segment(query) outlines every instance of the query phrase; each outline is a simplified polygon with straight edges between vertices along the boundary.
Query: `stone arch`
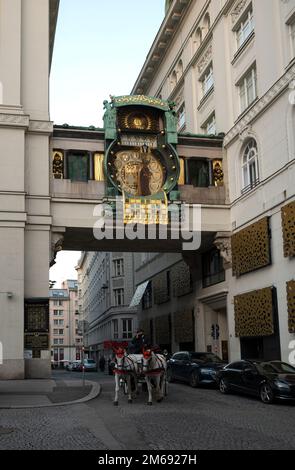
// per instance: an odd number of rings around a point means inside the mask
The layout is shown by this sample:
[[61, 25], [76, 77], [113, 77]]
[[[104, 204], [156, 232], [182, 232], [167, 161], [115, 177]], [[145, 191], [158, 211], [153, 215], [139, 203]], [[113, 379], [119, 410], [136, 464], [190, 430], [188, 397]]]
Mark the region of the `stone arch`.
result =
[[183, 74], [184, 69], [183, 64], [183, 63], [182, 59], [180, 59], [177, 66], [177, 75], [178, 81], [179, 79]]
[[172, 90], [174, 89], [177, 83], [177, 74], [175, 70], [174, 70], [171, 75], [171, 86]]
[[203, 22], [203, 28], [204, 38], [207, 35], [210, 29], [211, 25], [211, 21], [209, 12], [207, 12], [204, 17]]

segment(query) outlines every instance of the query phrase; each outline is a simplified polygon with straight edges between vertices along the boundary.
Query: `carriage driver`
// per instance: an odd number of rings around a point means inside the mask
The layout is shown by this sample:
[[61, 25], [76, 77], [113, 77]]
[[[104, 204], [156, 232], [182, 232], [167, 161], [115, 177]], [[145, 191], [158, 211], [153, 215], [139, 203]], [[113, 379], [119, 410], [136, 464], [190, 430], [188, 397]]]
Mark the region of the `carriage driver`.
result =
[[148, 339], [144, 333], [143, 329], [138, 329], [140, 330], [137, 330], [136, 334], [129, 344], [129, 350], [131, 354], [142, 354], [142, 351], [144, 347], [150, 347], [150, 343]]

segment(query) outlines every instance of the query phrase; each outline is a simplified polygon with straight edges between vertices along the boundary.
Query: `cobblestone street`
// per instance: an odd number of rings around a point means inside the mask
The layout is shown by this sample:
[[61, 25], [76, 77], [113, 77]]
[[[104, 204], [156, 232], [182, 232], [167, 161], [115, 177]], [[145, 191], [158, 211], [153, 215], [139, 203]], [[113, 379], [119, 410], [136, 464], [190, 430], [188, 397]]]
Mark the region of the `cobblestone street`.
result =
[[[26, 410], [1, 410], [0, 425], [0, 449], [55, 449], [134, 450], [199, 450], [222, 449], [295, 449], [294, 427], [295, 423], [295, 406], [289, 404], [263, 405], [259, 400], [234, 395], [222, 396], [219, 391], [210, 389], [194, 389], [182, 384], [169, 384], [169, 395], [163, 403], [147, 407], [145, 393], [141, 393], [132, 405], [128, 405], [126, 397], [122, 395], [119, 408], [113, 406], [114, 381], [112, 377], [95, 374], [87, 374], [89, 380], [98, 380], [102, 387], [102, 393], [98, 398], [85, 404], [71, 406]], [[54, 377], [77, 379], [81, 374], [57, 372]]]

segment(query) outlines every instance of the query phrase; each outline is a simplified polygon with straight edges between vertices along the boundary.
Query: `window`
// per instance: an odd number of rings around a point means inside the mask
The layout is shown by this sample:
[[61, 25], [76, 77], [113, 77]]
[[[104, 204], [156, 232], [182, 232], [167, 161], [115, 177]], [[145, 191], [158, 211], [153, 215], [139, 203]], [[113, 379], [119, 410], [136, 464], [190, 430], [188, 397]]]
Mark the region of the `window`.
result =
[[209, 31], [211, 26], [211, 22], [209, 13], [206, 13], [205, 17], [204, 18], [203, 24], [204, 38], [208, 33]]
[[59, 326], [63, 326], [64, 324], [64, 320], [63, 319], [59, 319], [58, 322]]
[[195, 34], [195, 38], [196, 50], [198, 49], [202, 42], [202, 31], [200, 27], [199, 27], [196, 32]]
[[114, 294], [115, 306], [123, 306], [124, 304], [124, 289], [120, 288], [122, 289], [114, 289]]
[[113, 337], [114, 339], [118, 339], [119, 338], [118, 327], [118, 320], [116, 319], [112, 321], [113, 325]]
[[203, 97], [207, 95], [213, 87], [214, 86], [214, 82], [213, 69], [212, 64], [207, 70], [203, 76], [202, 80], [201, 78], [202, 86]]
[[152, 296], [152, 285], [151, 280], [148, 284], [148, 285], [142, 298], [142, 306], [143, 310], [145, 310], [151, 308], [152, 308], [153, 303]]
[[53, 332], [54, 335], [58, 335], [59, 333], [58, 332], [59, 330], [58, 329], [54, 329]]
[[54, 306], [58, 306], [58, 300], [54, 300], [53, 304], [54, 302]]
[[198, 158], [192, 159], [187, 159], [187, 184], [196, 187], [209, 187], [210, 183], [209, 164], [207, 160], [202, 159]]
[[59, 331], [59, 335], [64, 335], [64, 330], [62, 329], [57, 330]]
[[182, 129], [185, 126], [186, 122], [186, 117], [185, 104], [183, 103], [179, 109], [177, 113], [178, 123], [177, 128], [178, 126], [178, 130]]
[[64, 349], [60, 349], [59, 351], [59, 355], [60, 361], [64, 360]]
[[58, 326], [58, 320], [54, 320], [54, 326]]
[[219, 283], [225, 281], [225, 273], [223, 265], [223, 260], [220, 253], [219, 249], [213, 249], [203, 255], [202, 259], [203, 273], [203, 287], [205, 288]]
[[210, 135], [216, 135], [216, 121], [215, 112], [209, 119], [203, 127], [204, 131], [205, 134]]
[[58, 339], [55, 338], [54, 341], [54, 345], [57, 345], [58, 343]]
[[119, 277], [124, 275], [124, 261], [123, 259], [113, 260], [114, 271], [114, 275], [115, 277]]
[[63, 316], [64, 312], [63, 310], [59, 310], [58, 313], [59, 316]]
[[58, 314], [58, 310], [54, 310], [54, 312], [53, 312], [56, 317]]
[[64, 343], [64, 339], [62, 338], [60, 339], [59, 340], [59, 345], [63, 345]]
[[171, 86], [172, 90], [174, 89], [177, 83], [177, 76], [176, 71], [173, 71], [172, 75], [171, 76]]
[[238, 86], [239, 87], [240, 103], [241, 113], [245, 111], [255, 100], [257, 97], [257, 86], [256, 79], [257, 81], [256, 67], [252, 67], [251, 69], [241, 81]]
[[123, 328], [122, 327], [123, 335], [123, 339], [131, 339], [133, 335], [132, 332], [132, 319], [124, 319], [122, 320]]
[[88, 182], [89, 176], [89, 154], [86, 152], [69, 152], [67, 156], [67, 160], [68, 178], [72, 181]]
[[258, 153], [257, 144], [255, 140], [251, 139], [246, 146], [243, 155], [242, 169], [243, 179], [243, 192], [250, 190], [256, 186], [259, 182], [259, 174], [258, 157]]
[[254, 26], [253, 11], [254, 10], [250, 9], [242, 21], [240, 22], [236, 31], [237, 45], [238, 50], [242, 45], [243, 45], [254, 30]]

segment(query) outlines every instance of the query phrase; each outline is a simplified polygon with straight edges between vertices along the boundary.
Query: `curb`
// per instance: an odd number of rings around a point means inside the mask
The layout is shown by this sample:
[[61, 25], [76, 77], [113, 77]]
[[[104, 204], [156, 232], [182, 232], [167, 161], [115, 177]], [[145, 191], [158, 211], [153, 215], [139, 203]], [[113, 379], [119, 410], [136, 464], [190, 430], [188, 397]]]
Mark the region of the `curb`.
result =
[[45, 408], [56, 407], [73, 405], [80, 404], [87, 402], [96, 398], [100, 395], [102, 389], [101, 385], [95, 382], [90, 381], [86, 381], [88, 385], [92, 385], [92, 389], [88, 395], [80, 399], [73, 401], [68, 402], [54, 403], [42, 405], [29, 405], [21, 406], [23, 405], [11, 406], [1, 406], [0, 404], [0, 409], [26, 409]]

